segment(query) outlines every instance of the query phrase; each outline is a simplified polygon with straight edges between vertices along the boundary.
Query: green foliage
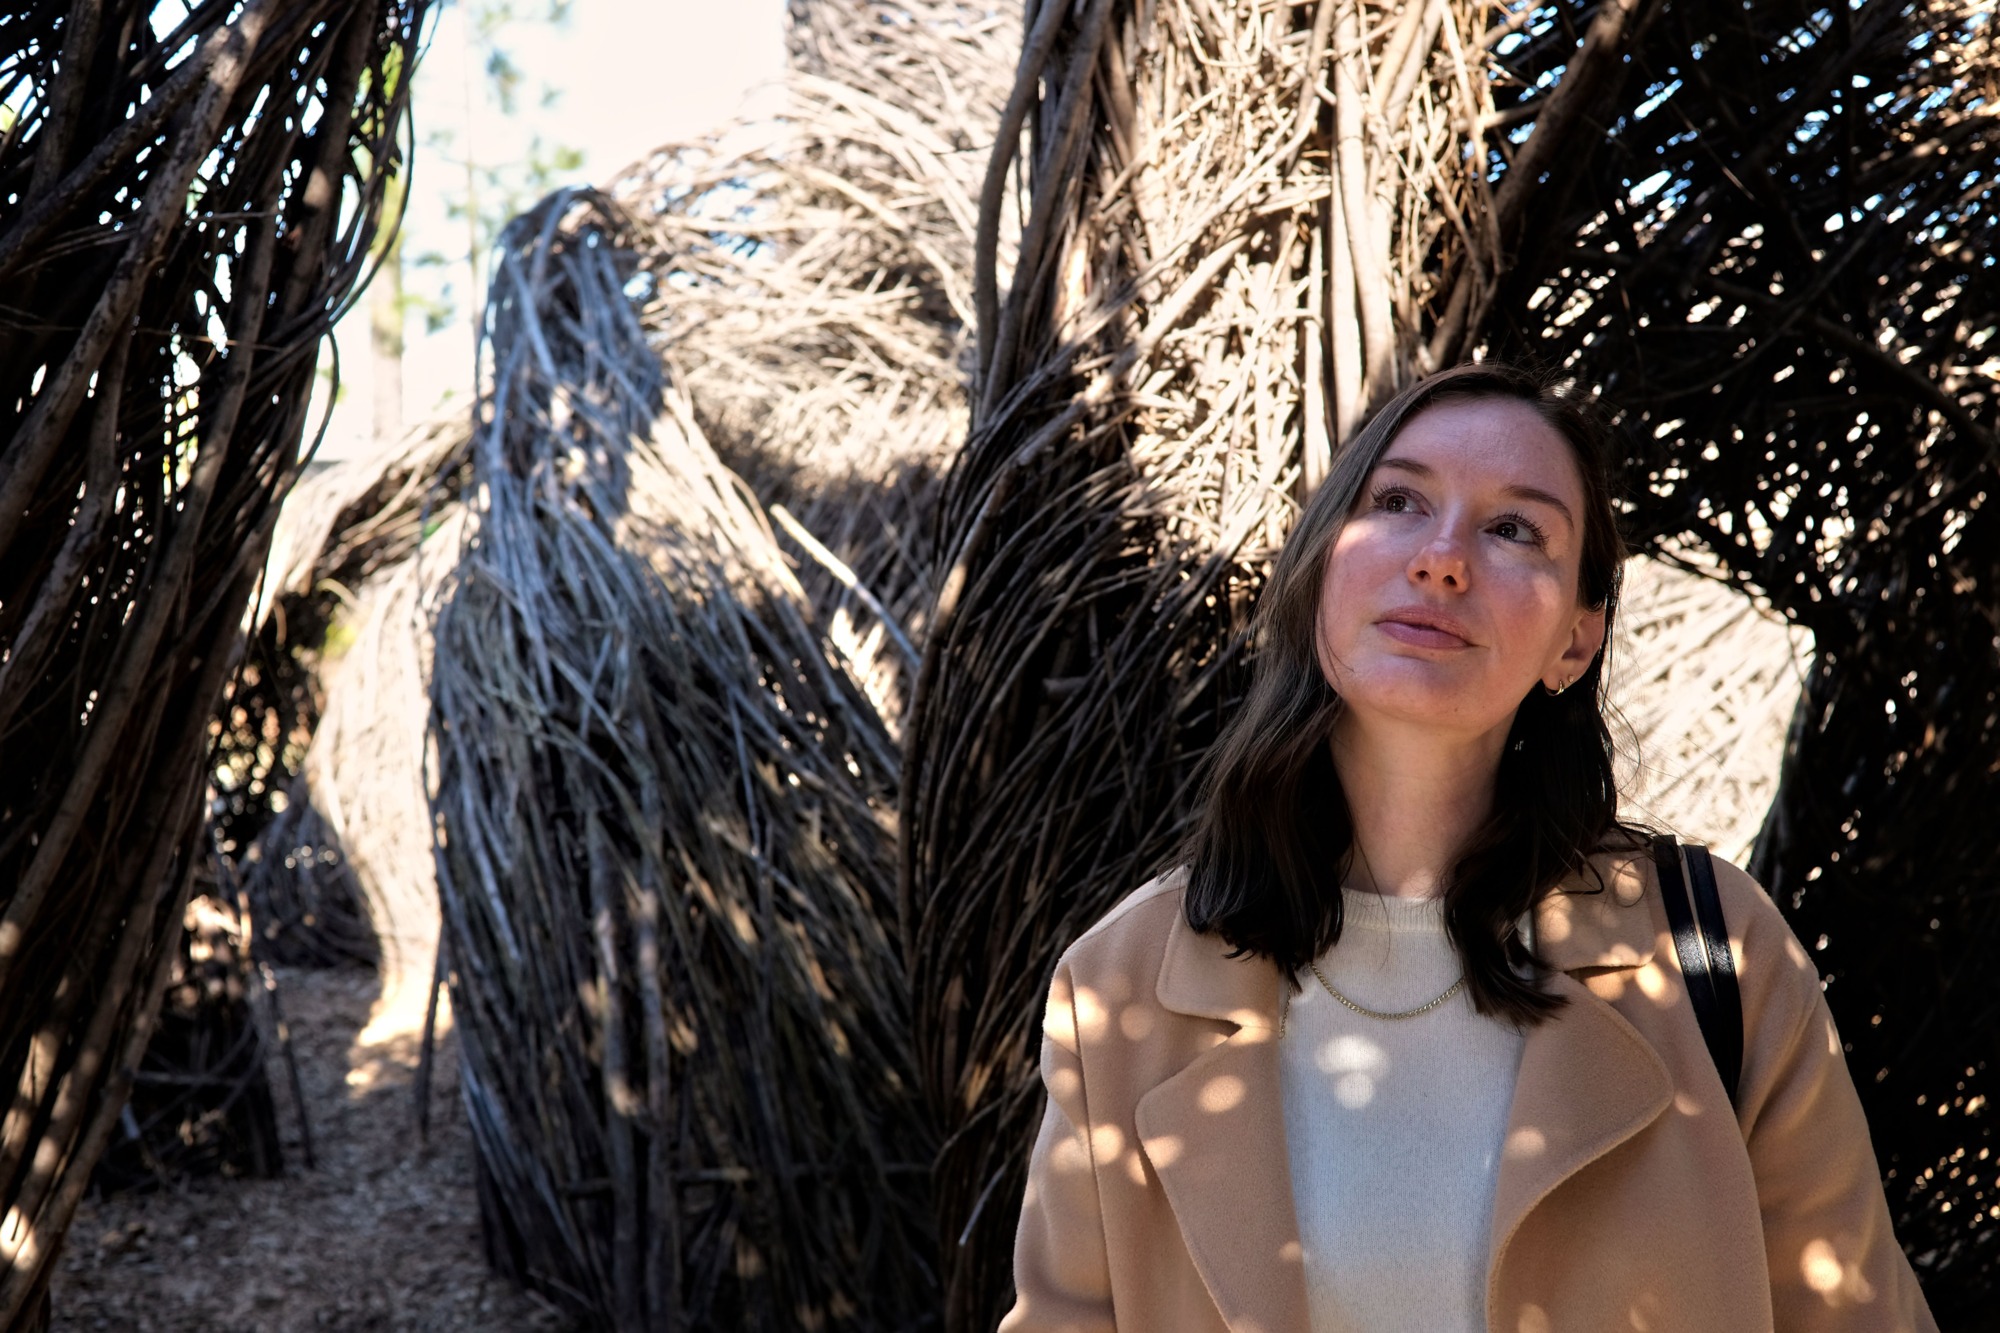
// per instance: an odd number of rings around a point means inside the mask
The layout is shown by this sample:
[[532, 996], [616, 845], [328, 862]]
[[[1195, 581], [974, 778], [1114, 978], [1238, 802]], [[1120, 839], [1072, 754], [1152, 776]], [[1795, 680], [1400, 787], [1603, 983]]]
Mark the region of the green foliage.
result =
[[[568, 26], [573, 0], [453, 0], [462, 17], [467, 69], [478, 69], [477, 81], [468, 75], [462, 92], [425, 84], [420, 74], [421, 100], [437, 105], [447, 99], [462, 100], [471, 133], [438, 127], [424, 134], [423, 148], [444, 203], [446, 221], [458, 224], [452, 240], [434, 237], [407, 258], [417, 274], [429, 276], [405, 289], [405, 309], [422, 317], [427, 331], [434, 333], [464, 318], [483, 289], [484, 260], [507, 221], [580, 170], [585, 160], [581, 149], [537, 131], [529, 133], [522, 151], [479, 126], [495, 113], [514, 122], [528, 109], [547, 111], [559, 106], [563, 90], [533, 78], [515, 57], [522, 44]], [[460, 289], [465, 273], [458, 266], [470, 262], [471, 292]]]

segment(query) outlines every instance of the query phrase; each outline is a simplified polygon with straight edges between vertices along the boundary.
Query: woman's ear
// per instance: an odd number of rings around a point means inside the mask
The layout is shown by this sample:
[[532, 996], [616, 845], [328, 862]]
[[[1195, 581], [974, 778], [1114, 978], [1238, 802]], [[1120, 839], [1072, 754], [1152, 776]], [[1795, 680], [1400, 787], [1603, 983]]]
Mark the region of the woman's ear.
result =
[[1581, 610], [1573, 624], [1568, 643], [1543, 677], [1543, 682], [1550, 690], [1559, 692], [1584, 674], [1603, 646], [1606, 634], [1606, 608], [1601, 605], [1597, 608]]

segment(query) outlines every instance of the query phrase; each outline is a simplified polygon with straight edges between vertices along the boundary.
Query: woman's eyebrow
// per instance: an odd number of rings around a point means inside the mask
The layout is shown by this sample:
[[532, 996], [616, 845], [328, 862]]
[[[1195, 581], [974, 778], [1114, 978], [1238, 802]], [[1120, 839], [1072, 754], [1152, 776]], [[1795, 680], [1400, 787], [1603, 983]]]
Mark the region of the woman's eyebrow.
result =
[[[1558, 496], [1536, 487], [1516, 484], [1511, 484], [1502, 488], [1502, 493], [1512, 498], [1545, 505], [1557, 511], [1573, 530], [1576, 526], [1575, 517], [1569, 506]], [[1377, 463], [1377, 470], [1393, 470], [1403, 472], [1419, 478], [1427, 479], [1435, 477], [1434, 469], [1417, 460], [1405, 458], [1384, 458]]]
[[1519, 485], [1510, 485], [1503, 488], [1503, 493], [1522, 500], [1544, 504], [1556, 510], [1573, 529], [1576, 525], [1574, 516], [1565, 502], [1555, 495], [1538, 488]]

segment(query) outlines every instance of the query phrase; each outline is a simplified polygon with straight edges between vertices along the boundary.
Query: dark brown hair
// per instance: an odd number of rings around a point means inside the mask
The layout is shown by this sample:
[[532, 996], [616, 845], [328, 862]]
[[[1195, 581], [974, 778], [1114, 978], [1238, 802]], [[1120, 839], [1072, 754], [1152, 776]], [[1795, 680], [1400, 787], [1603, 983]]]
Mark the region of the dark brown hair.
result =
[[[1346, 445], [1287, 540], [1255, 612], [1251, 689], [1212, 751], [1188, 851], [1191, 875], [1184, 910], [1194, 930], [1218, 934], [1240, 953], [1268, 956], [1293, 979], [1342, 934], [1340, 883], [1354, 846], [1351, 815], [1334, 770], [1329, 739], [1341, 702], [1324, 675], [1315, 647], [1323, 574], [1329, 552], [1377, 463], [1412, 416], [1442, 402], [1495, 397], [1529, 404], [1570, 444], [1584, 488], [1579, 592], [1583, 606], [1605, 611], [1607, 646], [1611, 640], [1625, 548], [1617, 527], [1605, 430], [1595, 412], [1539, 373], [1489, 361], [1452, 368], [1413, 384], [1380, 410]], [[1533, 688], [1518, 708], [1501, 762], [1492, 814], [1452, 866], [1443, 890], [1445, 922], [1477, 1011], [1525, 1025], [1541, 1020], [1561, 1003], [1539, 986], [1540, 965], [1516, 925], [1555, 884], [1584, 866], [1591, 852], [1626, 840], [1617, 816], [1612, 741], [1603, 714], [1603, 649], [1582, 676], [1560, 696]]]

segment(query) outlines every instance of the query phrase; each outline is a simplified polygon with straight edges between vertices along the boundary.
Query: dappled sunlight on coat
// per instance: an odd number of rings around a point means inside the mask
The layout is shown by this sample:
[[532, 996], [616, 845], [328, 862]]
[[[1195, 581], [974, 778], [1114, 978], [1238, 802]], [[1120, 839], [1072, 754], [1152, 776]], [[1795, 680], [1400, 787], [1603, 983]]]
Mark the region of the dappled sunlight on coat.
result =
[[[1817, 1237], [1807, 1243], [1801, 1252], [1800, 1269], [1806, 1285], [1833, 1306], [1844, 1304], [1870, 1304], [1874, 1298], [1874, 1288], [1863, 1272], [1859, 1256], [1844, 1261], [1832, 1240]], [[1851, 1240], [1846, 1248], [1854, 1249]]]
[[[1896, 1245], [1865, 1126], [1812, 965], [1769, 900], [1739, 869], [1716, 862], [1742, 986], [1747, 1036], [1738, 1108], [1731, 1107], [1683, 993], [1649, 864], [1602, 863], [1598, 882], [1577, 882], [1552, 895], [1535, 914], [1535, 946], [1555, 969], [1546, 985], [1567, 1001], [1555, 1017], [1528, 1032], [1501, 1152], [1485, 1303], [1492, 1333], [1712, 1333], [1775, 1328], [1788, 1333], [1936, 1333], [1907, 1262]], [[1050, 1097], [1030, 1171], [1016, 1251], [1017, 1303], [1002, 1329], [1164, 1333], [1289, 1333], [1310, 1327], [1280, 1098], [1278, 1025], [1284, 985], [1275, 970], [1185, 926], [1178, 873], [1133, 894], [1066, 953], [1051, 991], [1042, 1072]], [[1394, 1071], [1359, 1043], [1330, 1043], [1313, 1055], [1374, 1098]]]

